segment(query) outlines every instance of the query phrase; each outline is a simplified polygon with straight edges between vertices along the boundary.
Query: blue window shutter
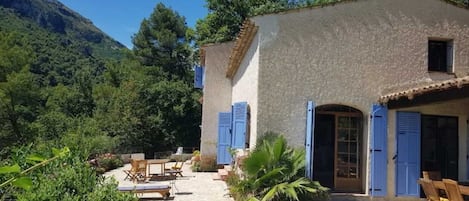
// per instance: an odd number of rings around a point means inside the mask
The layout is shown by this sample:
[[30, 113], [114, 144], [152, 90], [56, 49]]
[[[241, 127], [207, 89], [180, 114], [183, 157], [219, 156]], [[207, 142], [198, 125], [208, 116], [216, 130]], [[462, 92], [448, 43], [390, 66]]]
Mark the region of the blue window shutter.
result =
[[229, 150], [229, 149], [231, 145], [231, 119], [232, 115], [231, 112], [221, 112], [218, 116], [218, 133], [217, 160], [217, 164], [230, 164], [231, 162], [231, 156]]
[[200, 66], [195, 66], [194, 79], [194, 87], [197, 88], [203, 88], [203, 68]]
[[313, 170], [312, 172], [313, 167], [314, 137], [314, 128], [315, 106], [313, 101], [308, 101], [307, 103], [306, 134], [306, 139], [305, 143], [306, 153], [305, 155], [306, 157], [305, 176], [310, 179], [312, 180], [313, 176]]
[[397, 126], [396, 133], [397, 148], [396, 159], [396, 194], [399, 196], [411, 196], [420, 197], [420, 189], [417, 181], [420, 177], [420, 150], [421, 128], [421, 118], [420, 113], [414, 112], [397, 112], [397, 117], [396, 122]]
[[371, 145], [370, 149], [371, 159], [370, 191], [370, 196], [386, 196], [387, 188], [387, 123], [387, 107], [380, 105], [372, 105], [371, 124]]
[[447, 56], [446, 54], [447, 58], [446, 58], [447, 60], [447, 72], [453, 72], [453, 43], [452, 41], [448, 41], [447, 44], [447, 52], [446, 50]]
[[233, 109], [233, 131], [232, 148], [241, 148], [239, 149], [245, 148], [245, 144], [247, 125], [247, 102], [239, 102], [234, 104]]

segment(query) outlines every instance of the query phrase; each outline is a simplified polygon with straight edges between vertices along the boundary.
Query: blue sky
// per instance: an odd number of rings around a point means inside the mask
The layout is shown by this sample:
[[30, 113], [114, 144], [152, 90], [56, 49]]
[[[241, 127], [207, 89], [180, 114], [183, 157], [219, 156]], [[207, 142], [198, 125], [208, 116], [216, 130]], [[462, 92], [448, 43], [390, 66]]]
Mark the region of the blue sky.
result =
[[166, 6], [171, 8], [186, 18], [186, 21], [189, 27], [194, 27], [197, 20], [206, 16], [207, 12], [207, 8], [204, 7], [206, 0], [125, 0], [58, 0], [68, 7], [84, 16], [92, 21], [95, 26], [96, 26], [113, 38], [130, 48], [133, 46], [131, 42], [131, 36], [137, 32], [143, 19], [149, 17], [157, 3], [161, 2]]

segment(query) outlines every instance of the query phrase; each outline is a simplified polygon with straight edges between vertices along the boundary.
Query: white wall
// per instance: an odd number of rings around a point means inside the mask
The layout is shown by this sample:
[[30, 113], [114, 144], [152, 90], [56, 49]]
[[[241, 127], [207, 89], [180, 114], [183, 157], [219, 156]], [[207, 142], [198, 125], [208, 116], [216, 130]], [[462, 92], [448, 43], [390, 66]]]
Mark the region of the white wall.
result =
[[216, 44], [203, 47], [201, 48], [205, 50], [205, 82], [203, 92], [202, 117], [201, 140], [201, 155], [206, 156], [215, 156], [217, 152], [218, 132], [218, 112], [227, 112], [231, 111], [231, 80], [225, 76], [228, 65], [229, 56], [234, 45], [233, 41], [228, 43]]
[[259, 49], [258, 47], [259, 37], [257, 33], [252, 42], [251, 45], [241, 63], [237, 71], [232, 80], [232, 105], [236, 102], [240, 102], [247, 101], [250, 111], [250, 140], [249, 144], [251, 149], [255, 146], [256, 139], [258, 134], [257, 129], [257, 119], [258, 97], [258, 83], [259, 53]]
[[[272, 131], [284, 133], [291, 144], [300, 147], [304, 146], [306, 123], [306, 102], [312, 99], [317, 105], [338, 104], [350, 106], [361, 110], [364, 115], [364, 135], [363, 158], [368, 159], [369, 133], [368, 118], [372, 104], [377, 102], [378, 97], [392, 91], [427, 84], [438, 80], [452, 78], [456, 76], [469, 74], [469, 11], [438, 0], [359, 0], [340, 3], [330, 6], [300, 9], [276, 14], [257, 16], [252, 19], [259, 28], [258, 34], [259, 52], [258, 82], [257, 97], [257, 133]], [[428, 39], [434, 37], [452, 39], [454, 44], [454, 74], [428, 72]], [[367, 192], [368, 173], [363, 181], [363, 189]], [[362, 169], [369, 171], [369, 160], [365, 160]], [[232, 97], [235, 101], [235, 84]], [[249, 72], [249, 68], [243, 71]]]

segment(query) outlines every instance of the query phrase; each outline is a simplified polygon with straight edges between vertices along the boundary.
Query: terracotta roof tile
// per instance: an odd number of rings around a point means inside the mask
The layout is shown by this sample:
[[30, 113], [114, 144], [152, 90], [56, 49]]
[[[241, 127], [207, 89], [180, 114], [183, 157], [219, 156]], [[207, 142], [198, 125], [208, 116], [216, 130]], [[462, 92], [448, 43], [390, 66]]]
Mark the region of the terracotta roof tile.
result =
[[226, 77], [233, 78], [233, 77], [238, 69], [246, 53], [249, 48], [254, 37], [257, 32], [258, 28], [253, 22], [249, 20], [245, 20], [243, 24], [240, 32], [235, 42], [234, 48], [233, 49], [229, 58], [229, 62], [228, 67], [226, 74]]
[[461, 88], [465, 85], [469, 85], [469, 75], [464, 77], [451, 79], [443, 81], [432, 83], [424, 86], [416, 87], [405, 90], [387, 94], [382, 96], [378, 99], [378, 102], [383, 104], [388, 102], [391, 100], [397, 100], [403, 97], [407, 97], [410, 101], [411, 100], [416, 96], [432, 92], [438, 91], [442, 91], [454, 88]]

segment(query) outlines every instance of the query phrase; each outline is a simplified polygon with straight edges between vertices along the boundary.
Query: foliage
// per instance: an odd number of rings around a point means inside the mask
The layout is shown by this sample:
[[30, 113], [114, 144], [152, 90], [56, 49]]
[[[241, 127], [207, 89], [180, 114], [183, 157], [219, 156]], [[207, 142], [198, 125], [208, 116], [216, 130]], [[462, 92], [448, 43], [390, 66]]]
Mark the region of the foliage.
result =
[[197, 161], [193, 162], [193, 163], [191, 167], [191, 170], [194, 172], [199, 172], [201, 171], [200, 162], [201, 161]]
[[242, 24], [245, 19], [252, 16], [281, 11], [294, 8], [308, 6], [313, 4], [314, 0], [293, 0], [295, 1], [287, 0], [235, 0], [231, 1], [207, 0], [207, 6], [209, 10], [209, 14], [203, 19], [196, 22], [196, 36], [197, 44], [200, 45], [211, 43], [222, 42], [234, 40], [239, 31]]
[[190, 78], [189, 70], [191, 67], [191, 51], [189, 41], [186, 37], [186, 33], [188, 29], [185, 23], [185, 19], [176, 12], [167, 8], [162, 3], [158, 3], [153, 12], [148, 19], [144, 19], [141, 23], [139, 32], [134, 35], [132, 39], [134, 46], [133, 50], [135, 54], [140, 60], [143, 65], [158, 67], [170, 77], [176, 79], [190, 82], [191, 76]]
[[146, 76], [140, 81], [141, 87], [137, 94], [137, 104], [134, 113], [139, 122], [138, 129], [140, 133], [136, 133], [138, 145], [142, 147], [144, 152], [168, 149], [177, 146], [198, 145], [199, 138], [200, 112], [201, 108], [198, 102], [201, 93], [192, 87], [192, 52], [190, 46], [190, 38], [186, 38], [187, 27], [184, 18], [162, 4], [158, 4], [148, 19], [143, 20], [139, 31], [133, 38], [135, 56], [143, 66], [142, 71]]
[[107, 171], [118, 168], [123, 166], [123, 161], [119, 156], [110, 154], [111, 153], [109, 153], [101, 155], [96, 159], [97, 161], [98, 168], [103, 168], [105, 172], [106, 171]]
[[258, 146], [244, 162], [243, 171], [245, 178], [232, 185], [230, 190], [238, 200], [299, 200], [305, 196], [308, 200], [315, 199], [322, 199], [326, 196], [327, 188], [323, 187], [317, 182], [313, 182], [303, 177], [304, 175], [304, 151], [295, 149], [288, 147], [286, 141], [282, 135], [270, 141], [266, 140]]
[[[117, 183], [113, 180], [106, 180], [102, 177], [97, 175], [94, 169], [78, 154], [73, 152], [69, 152], [67, 148], [59, 150], [53, 150], [52, 154], [48, 151], [38, 149], [33, 146], [24, 146], [13, 149], [9, 158], [1, 161], [3, 167], [10, 167], [9, 170], [13, 170], [13, 175], [9, 174], [6, 175], [0, 174], [0, 182], [4, 182], [12, 176], [15, 175], [19, 176], [28, 174], [28, 179], [21, 180], [20, 184], [22, 188], [11, 188], [2, 184], [0, 191], [7, 192], [3, 194], [4, 198], [10, 197], [11, 199], [32, 201], [37, 200], [97, 200], [136, 200], [132, 194], [125, 194], [118, 191], [116, 187]], [[21, 173], [17, 173], [18, 168], [11, 168], [11, 167], [19, 167], [26, 170]], [[105, 198], [113, 198], [111, 199], [103, 199]]]
[[[60, 161], [54, 161], [32, 173], [30, 190], [14, 189], [10, 194], [16, 200], [136, 200], [131, 195], [117, 192], [114, 181], [105, 181], [95, 173], [99, 168], [92, 168], [86, 161], [91, 156], [107, 153], [142, 151], [149, 153], [167, 150], [176, 146], [198, 146], [200, 135], [199, 129], [201, 108], [198, 102], [200, 92], [192, 87], [192, 77], [193, 51], [191, 43], [194, 33], [186, 27], [184, 18], [162, 4], [158, 6], [134, 39], [136, 50], [123, 50], [122, 46], [102, 33], [87, 20], [55, 1], [26, 0], [11, 4], [9, 0], [0, 3], [0, 166], [10, 167], [10, 171], [29, 168], [32, 164], [26, 158], [32, 153], [39, 153], [45, 157], [54, 157], [47, 152], [52, 147], [69, 147], [72, 155]], [[121, 165], [121, 161], [113, 157], [99, 159], [106, 170]], [[0, 182], [6, 182], [12, 175], [0, 175]], [[156, 43], [146, 47], [147, 42]]]
[[104, 181], [102, 185], [97, 186], [93, 191], [86, 196], [86, 200], [99, 201], [103, 201], [107, 200], [112, 201], [136, 201], [139, 199], [138, 198], [129, 193], [122, 193], [116, 192], [117, 186], [117, 181], [115, 181], [112, 177], [109, 181]]
[[34, 164], [34, 165], [24, 170], [21, 170], [21, 167], [16, 163], [12, 165], [6, 166], [0, 166], [0, 174], [4, 174], [13, 175], [13, 177], [4, 182], [0, 184], [0, 191], [3, 187], [5, 189], [0, 197], [1, 200], [5, 199], [8, 194], [9, 196], [10, 190], [14, 187], [20, 188], [28, 190], [32, 187], [32, 179], [26, 175], [29, 174], [33, 171], [54, 161], [69, 154], [69, 149], [66, 147], [60, 150], [53, 148], [53, 157], [48, 159], [36, 154], [31, 155], [26, 158], [29, 162]]

